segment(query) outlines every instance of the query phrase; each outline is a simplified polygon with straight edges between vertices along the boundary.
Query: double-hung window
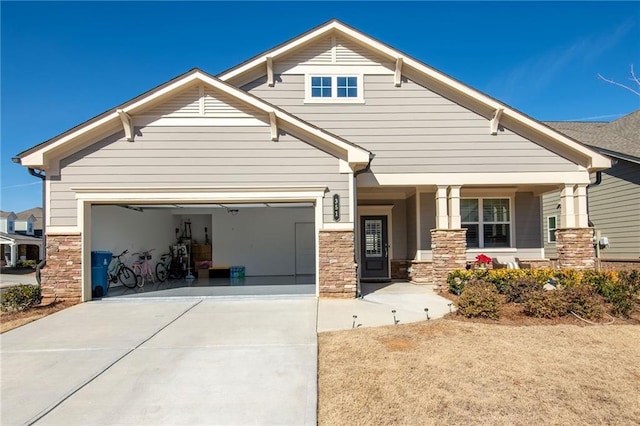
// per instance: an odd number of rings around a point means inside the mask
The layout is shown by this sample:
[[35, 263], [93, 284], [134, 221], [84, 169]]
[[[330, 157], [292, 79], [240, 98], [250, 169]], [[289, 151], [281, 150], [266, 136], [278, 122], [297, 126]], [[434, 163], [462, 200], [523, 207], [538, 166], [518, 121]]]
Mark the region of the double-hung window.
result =
[[469, 198], [467, 199], [461, 199], [461, 217], [462, 227], [467, 229], [466, 239], [468, 248], [500, 248], [511, 247], [511, 211], [509, 198]]
[[548, 236], [547, 240], [549, 243], [556, 242], [556, 236], [555, 232], [557, 228], [557, 216], [548, 216], [547, 219], [547, 232]]
[[307, 79], [307, 91], [306, 102], [363, 102], [362, 85], [362, 75], [310, 75]]

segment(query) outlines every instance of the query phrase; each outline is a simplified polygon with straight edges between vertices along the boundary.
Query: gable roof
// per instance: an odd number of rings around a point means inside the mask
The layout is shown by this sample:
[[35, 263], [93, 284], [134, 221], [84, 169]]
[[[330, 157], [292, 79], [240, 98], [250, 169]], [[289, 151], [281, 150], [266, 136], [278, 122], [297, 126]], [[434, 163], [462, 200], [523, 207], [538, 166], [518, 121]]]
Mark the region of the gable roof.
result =
[[16, 216], [14, 212], [10, 211], [0, 211], [0, 218], [6, 219], [12, 217], [13, 215], [14, 219]]
[[277, 60], [292, 52], [331, 34], [337, 34], [395, 63], [397, 59], [402, 59], [402, 74], [418, 82], [424, 82], [430, 88], [490, 119], [498, 110], [502, 110], [500, 124], [532, 140], [548, 143], [585, 160], [587, 169], [593, 171], [602, 170], [611, 167], [611, 160], [567, 135], [560, 133], [554, 129], [467, 85], [386, 44], [375, 39], [337, 20], [333, 19], [313, 29], [279, 45], [219, 74], [220, 79], [234, 84], [243, 83], [242, 79], [243, 75], [254, 75], [256, 70], [262, 68], [266, 71], [267, 62]]
[[576, 121], [558, 122], [544, 122], [549, 126], [606, 154], [640, 163], [640, 109], [611, 122], [580, 122]]
[[16, 215], [18, 220], [27, 220], [31, 216], [35, 217], [34, 225], [34, 229], [42, 229], [43, 208], [39, 207], [35, 207], [18, 213]]
[[93, 138], [110, 128], [112, 132], [117, 126], [123, 127], [119, 111], [128, 114], [134, 114], [141, 111], [151, 103], [171, 96], [196, 81], [206, 84], [257, 110], [274, 115], [277, 121], [278, 125], [295, 135], [302, 138], [330, 146], [339, 152], [343, 153], [346, 160], [351, 163], [366, 165], [372, 154], [363, 148], [297, 117], [280, 108], [223, 81], [197, 68], [195, 68], [183, 74], [87, 121], [57, 136], [18, 154], [21, 164], [28, 167], [45, 168], [51, 167], [49, 160], [59, 159], [60, 153], [68, 154], [69, 149], [87, 139]]

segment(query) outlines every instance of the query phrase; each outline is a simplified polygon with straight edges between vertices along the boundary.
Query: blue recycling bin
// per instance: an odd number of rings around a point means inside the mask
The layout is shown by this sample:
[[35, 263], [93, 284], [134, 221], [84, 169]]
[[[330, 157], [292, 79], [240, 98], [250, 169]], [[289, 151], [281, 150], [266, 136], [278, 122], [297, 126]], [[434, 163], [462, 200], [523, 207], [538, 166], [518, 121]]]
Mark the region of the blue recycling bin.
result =
[[92, 291], [92, 296], [98, 298], [106, 295], [108, 290], [107, 270], [112, 258], [112, 253], [108, 251], [91, 251], [91, 261], [92, 269], [91, 273]]

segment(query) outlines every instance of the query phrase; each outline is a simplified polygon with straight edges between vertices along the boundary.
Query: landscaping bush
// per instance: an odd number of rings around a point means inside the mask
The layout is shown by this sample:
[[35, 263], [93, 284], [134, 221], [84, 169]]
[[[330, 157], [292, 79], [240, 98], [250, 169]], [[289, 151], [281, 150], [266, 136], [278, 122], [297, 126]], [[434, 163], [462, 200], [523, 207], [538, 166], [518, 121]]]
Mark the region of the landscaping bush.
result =
[[523, 277], [507, 282], [503, 291], [507, 302], [522, 303], [526, 301], [532, 292], [539, 291], [543, 288], [536, 279], [528, 277]]
[[448, 283], [450, 293], [455, 294], [459, 296], [463, 291], [467, 283], [471, 280], [474, 275], [474, 271], [468, 270], [455, 270], [448, 274], [447, 279], [447, 285]]
[[564, 290], [557, 290], [563, 292], [567, 307], [568, 312], [571, 312], [583, 318], [593, 320], [599, 320], [603, 317], [604, 311], [603, 302], [600, 296], [596, 292], [595, 287], [589, 284], [581, 284], [569, 287]]
[[503, 301], [500, 295], [493, 284], [478, 280], [468, 282], [461, 294], [458, 300], [458, 313], [468, 318], [483, 318], [498, 319]]
[[596, 281], [596, 289], [604, 298], [608, 302], [612, 305], [612, 314], [623, 317], [629, 317], [634, 308], [640, 294], [640, 272], [637, 271], [621, 272], [617, 274], [617, 280], [611, 279]]
[[563, 316], [568, 313], [568, 305], [563, 291], [559, 290], [553, 290], [549, 291], [541, 290], [530, 294], [524, 304], [524, 313], [527, 315], [539, 318], [555, 318]]
[[35, 305], [39, 304], [41, 300], [41, 290], [39, 286], [21, 284], [7, 289], [3, 293], [0, 302], [0, 309], [3, 311], [21, 311]]

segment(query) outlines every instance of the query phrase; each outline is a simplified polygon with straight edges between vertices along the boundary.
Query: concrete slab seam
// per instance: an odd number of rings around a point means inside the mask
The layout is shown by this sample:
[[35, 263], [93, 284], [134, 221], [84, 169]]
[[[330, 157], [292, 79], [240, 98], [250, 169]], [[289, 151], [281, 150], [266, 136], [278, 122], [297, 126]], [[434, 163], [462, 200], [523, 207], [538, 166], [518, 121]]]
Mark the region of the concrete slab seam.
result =
[[202, 302], [202, 300], [199, 300], [170, 321], [161, 327], [134, 347], [128, 350], [122, 355], [101, 369], [86, 380], [64, 395], [56, 401], [30, 419], [25, 422], [24, 425], [28, 426], [32, 425], [44, 417], [68, 399], [99, 377], [112, 367], [130, 354], [138, 348], [147, 342]]

